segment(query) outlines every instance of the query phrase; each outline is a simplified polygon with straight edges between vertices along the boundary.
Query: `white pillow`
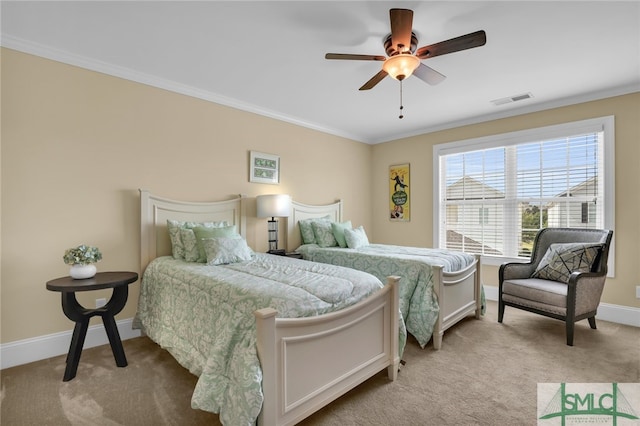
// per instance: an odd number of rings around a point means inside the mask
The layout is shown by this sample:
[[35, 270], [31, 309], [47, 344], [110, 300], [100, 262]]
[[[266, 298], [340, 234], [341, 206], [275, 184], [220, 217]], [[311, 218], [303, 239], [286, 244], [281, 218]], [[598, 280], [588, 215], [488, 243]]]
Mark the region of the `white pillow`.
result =
[[205, 238], [201, 240], [205, 251], [208, 265], [217, 265], [233, 263], [249, 260], [251, 259], [253, 252], [248, 246], [243, 238], [233, 237], [217, 237], [215, 238]]
[[360, 227], [352, 229], [344, 229], [345, 239], [348, 247], [354, 249], [365, 246], [369, 245], [369, 241], [362, 225]]

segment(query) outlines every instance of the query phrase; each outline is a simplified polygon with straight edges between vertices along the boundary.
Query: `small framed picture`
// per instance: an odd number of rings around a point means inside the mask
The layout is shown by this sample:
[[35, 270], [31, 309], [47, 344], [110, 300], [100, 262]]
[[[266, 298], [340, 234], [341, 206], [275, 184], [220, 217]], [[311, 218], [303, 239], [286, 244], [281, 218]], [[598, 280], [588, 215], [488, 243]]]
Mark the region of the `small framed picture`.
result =
[[280, 170], [280, 160], [279, 156], [254, 151], [250, 151], [250, 168], [249, 181], [255, 183], [279, 184]]

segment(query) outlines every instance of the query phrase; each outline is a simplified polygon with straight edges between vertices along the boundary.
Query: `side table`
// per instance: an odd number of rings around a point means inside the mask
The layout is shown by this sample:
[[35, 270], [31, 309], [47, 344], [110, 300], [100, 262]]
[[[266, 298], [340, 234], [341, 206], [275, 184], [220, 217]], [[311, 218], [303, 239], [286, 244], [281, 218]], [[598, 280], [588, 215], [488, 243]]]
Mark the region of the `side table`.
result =
[[[128, 285], [138, 280], [138, 274], [134, 272], [99, 272], [93, 278], [85, 279], [74, 279], [68, 276], [48, 281], [45, 286], [48, 290], [61, 292], [63, 313], [71, 320], [75, 322], [74, 329], [68, 354], [66, 360], [66, 367], [63, 381], [69, 381], [75, 377], [86, 335], [90, 318], [101, 315], [117, 366], [122, 367], [127, 366], [127, 362], [118, 330], [114, 318], [125, 306], [128, 295]], [[75, 292], [96, 290], [112, 288], [113, 292], [111, 297], [107, 304], [99, 308], [93, 309], [87, 309], [80, 305], [75, 296]]]
[[303, 257], [302, 253], [294, 252], [289, 252], [284, 254], [286, 255], [284, 256], [288, 257], [300, 259], [303, 259]]
[[269, 254], [282, 256], [300, 259], [304, 259], [302, 253], [294, 252], [287, 252], [283, 249], [279, 249], [281, 250], [271, 250], [267, 252]]

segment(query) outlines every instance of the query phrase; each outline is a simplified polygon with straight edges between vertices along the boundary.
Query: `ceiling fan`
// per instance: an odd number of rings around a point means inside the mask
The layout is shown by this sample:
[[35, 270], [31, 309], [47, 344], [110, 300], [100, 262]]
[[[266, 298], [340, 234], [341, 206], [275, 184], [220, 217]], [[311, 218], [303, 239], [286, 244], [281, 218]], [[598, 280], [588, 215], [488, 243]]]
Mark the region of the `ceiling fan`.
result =
[[397, 80], [401, 81], [413, 74], [420, 79], [431, 85], [438, 84], [447, 77], [422, 63], [420, 60], [481, 46], [486, 43], [486, 34], [482, 30], [423, 47], [417, 48], [418, 39], [412, 29], [413, 11], [408, 9], [402, 9], [392, 8], [390, 12], [391, 33], [386, 37], [383, 43], [387, 56], [376, 55], [327, 53], [325, 59], [352, 60], [383, 61], [381, 70], [362, 86], [359, 90], [370, 90], [388, 75]]

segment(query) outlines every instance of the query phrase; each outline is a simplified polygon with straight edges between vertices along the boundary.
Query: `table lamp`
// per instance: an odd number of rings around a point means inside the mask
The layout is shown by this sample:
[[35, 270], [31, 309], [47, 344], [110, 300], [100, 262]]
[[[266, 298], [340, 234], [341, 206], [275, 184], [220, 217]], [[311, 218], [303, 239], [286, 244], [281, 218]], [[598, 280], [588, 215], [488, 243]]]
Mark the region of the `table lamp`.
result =
[[284, 254], [285, 250], [278, 249], [278, 221], [274, 218], [279, 217], [289, 217], [291, 208], [291, 199], [289, 195], [279, 194], [270, 194], [268, 195], [260, 195], [256, 197], [257, 207], [257, 217], [262, 218], [270, 218], [268, 221], [268, 238], [269, 248], [268, 253], [279, 254]]

